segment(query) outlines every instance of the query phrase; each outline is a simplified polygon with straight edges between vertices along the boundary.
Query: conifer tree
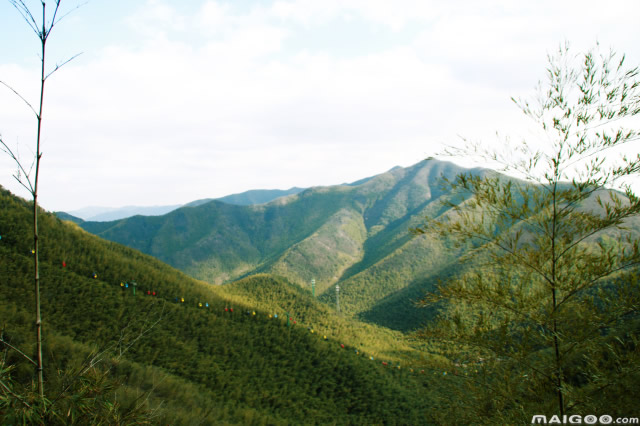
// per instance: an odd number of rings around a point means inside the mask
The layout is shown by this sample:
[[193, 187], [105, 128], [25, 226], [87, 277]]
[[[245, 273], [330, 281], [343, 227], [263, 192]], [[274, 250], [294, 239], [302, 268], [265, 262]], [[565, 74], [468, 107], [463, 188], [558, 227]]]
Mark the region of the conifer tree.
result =
[[536, 99], [513, 101], [538, 126], [540, 138], [533, 143], [524, 140], [513, 149], [498, 150], [467, 142], [464, 148], [448, 150], [449, 155], [476, 154], [503, 166], [503, 171], [518, 175], [518, 179], [492, 172], [463, 174], [443, 183], [460, 196], [448, 201], [449, 212], [439, 217], [430, 218], [414, 232], [435, 234], [469, 248], [462, 268], [454, 278], [442, 283], [419, 304], [438, 307], [437, 320], [419, 333], [425, 338], [450, 342], [458, 349], [457, 367], [466, 373], [451, 383], [465, 396], [448, 405], [469, 421], [488, 418], [529, 423], [534, 414], [559, 415], [584, 414], [630, 415], [640, 376], [639, 330], [640, 292], [637, 267], [640, 262], [640, 200], [631, 186], [640, 169], [640, 157], [637, 146], [640, 135], [640, 85], [638, 68], [625, 65], [625, 57], [612, 52], [601, 55], [599, 47], [577, 57], [566, 44], [549, 57], [546, 83], [539, 85]]

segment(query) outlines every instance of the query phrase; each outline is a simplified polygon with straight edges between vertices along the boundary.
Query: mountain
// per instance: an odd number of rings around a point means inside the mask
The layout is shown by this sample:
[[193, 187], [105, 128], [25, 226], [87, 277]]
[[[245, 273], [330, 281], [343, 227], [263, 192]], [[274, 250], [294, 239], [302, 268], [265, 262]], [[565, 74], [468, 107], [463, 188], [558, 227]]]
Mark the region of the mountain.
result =
[[[398, 333], [348, 319], [286, 279], [260, 274], [226, 286], [213, 286], [192, 278], [147, 255], [116, 243], [105, 241], [80, 229], [78, 225], [44, 212], [40, 215], [40, 262], [46, 389], [53, 393], [61, 371], [78, 366], [89, 353], [114, 348], [104, 365], [105, 371], [123, 384], [116, 396], [106, 395], [124, 407], [139, 403], [141, 395], [151, 392], [142, 402], [155, 411], [155, 424], [423, 424], [428, 421], [438, 376], [413, 374], [409, 369], [389, 368], [382, 364], [408, 363], [407, 353], [414, 352], [413, 362], [425, 368], [424, 352], [419, 352]], [[26, 353], [33, 353], [33, 262], [29, 204], [0, 188], [0, 314], [3, 338]], [[30, 384], [34, 370], [13, 351], [3, 347], [3, 359], [18, 367], [12, 372], [3, 369], [0, 374], [11, 374], [13, 382]], [[217, 210], [241, 208], [217, 202], [212, 203]]]
[[63, 220], [68, 221], [79, 224], [80, 223], [84, 221], [84, 220], [78, 217], [77, 217], [65, 212], [56, 212], [54, 213], [59, 219]]
[[[407, 168], [397, 168], [352, 184], [313, 188], [262, 205], [238, 206], [214, 200], [154, 217], [138, 216], [118, 221], [72, 223], [43, 212], [40, 216], [40, 256], [46, 360], [48, 387], [66, 381], [56, 376], [102, 348], [115, 348], [106, 372], [123, 385], [116, 398], [123, 407], [138, 403], [141, 394], [160, 424], [428, 424], [451, 403], [465, 401], [466, 365], [447, 360], [460, 352], [443, 341], [425, 343], [402, 334], [431, 319], [434, 312], [411, 305], [440, 279], [476, 266], [457, 262], [462, 252], [447, 241], [411, 236], [408, 230], [422, 221], [422, 216], [439, 217], [450, 213], [439, 201], [466, 202], [463, 196], [449, 193], [438, 184], [440, 176], [451, 177], [465, 170], [450, 163], [428, 160]], [[33, 285], [29, 203], [0, 189], [0, 317], [3, 321], [2, 336], [27, 354], [33, 354]], [[9, 373], [13, 382], [29, 385], [34, 371], [25, 361], [14, 369], [0, 369], [2, 384]], [[603, 242], [620, 237], [614, 231], [593, 235], [584, 243]], [[144, 249], [148, 254], [92, 235], [83, 229]], [[585, 201], [582, 208], [598, 209], [597, 197], [607, 197], [606, 191]], [[636, 236], [640, 230], [640, 217], [625, 222]], [[11, 367], [22, 359], [12, 351], [4, 351]], [[189, 276], [159, 261], [163, 257], [193, 276]], [[317, 298], [310, 293], [310, 279], [315, 279]], [[471, 173], [494, 173], [475, 168]], [[473, 374], [483, 371], [480, 362]], [[223, 286], [209, 285], [219, 279]]]
[[198, 200], [185, 204], [185, 206], [194, 207], [207, 203], [214, 200], [221, 201], [228, 204], [241, 205], [246, 205], [263, 204], [285, 196], [296, 194], [303, 191], [304, 188], [293, 187], [287, 190], [283, 190], [273, 189], [274, 190], [265, 189], [251, 190], [214, 199], [210, 198], [206, 199]]
[[257, 190], [251, 190], [237, 194], [233, 194], [218, 198], [201, 199], [182, 205], [154, 206], [127, 206], [118, 208], [94, 206], [87, 207], [68, 212], [56, 212], [55, 214], [63, 220], [70, 220], [78, 223], [81, 221], [89, 221], [100, 222], [113, 221], [139, 215], [144, 216], [160, 216], [184, 206], [192, 207], [205, 204], [211, 201], [216, 200], [235, 205], [246, 205], [261, 204], [269, 202], [281, 197], [298, 193], [305, 189], [293, 187], [287, 190], [269, 189]]
[[[82, 228], [103, 238], [123, 244], [151, 255], [199, 279], [216, 284], [220, 284], [258, 273], [277, 274], [310, 291], [311, 280], [315, 279], [317, 296], [328, 303], [335, 295], [335, 285], [341, 285], [340, 301], [343, 311], [348, 315], [371, 318], [371, 312], [380, 304], [387, 304], [394, 294], [405, 289], [414, 289], [401, 294], [413, 295], [431, 287], [435, 276], [455, 262], [457, 252], [441, 242], [424, 237], [412, 237], [408, 228], [418, 225], [424, 216], [442, 214], [441, 198], [452, 196], [441, 189], [439, 179], [443, 176], [451, 178], [466, 170], [451, 163], [429, 159], [407, 168], [395, 167], [387, 172], [350, 184], [312, 188], [260, 205], [231, 205], [215, 200], [202, 204], [184, 207], [162, 216], [150, 217], [138, 216], [111, 222], [83, 222]], [[419, 326], [421, 312], [410, 306], [411, 313], [399, 329]], [[410, 300], [404, 298], [398, 305], [411, 306]], [[473, 173], [487, 173], [480, 168]]]
[[180, 205], [172, 205], [170, 206], [127, 206], [118, 208], [94, 206], [87, 207], [65, 213], [66, 212], [56, 213], [60, 217], [64, 219], [62, 215], [67, 214], [83, 220], [92, 221], [110, 221], [117, 220], [137, 215], [154, 216], [163, 215], [182, 206]]

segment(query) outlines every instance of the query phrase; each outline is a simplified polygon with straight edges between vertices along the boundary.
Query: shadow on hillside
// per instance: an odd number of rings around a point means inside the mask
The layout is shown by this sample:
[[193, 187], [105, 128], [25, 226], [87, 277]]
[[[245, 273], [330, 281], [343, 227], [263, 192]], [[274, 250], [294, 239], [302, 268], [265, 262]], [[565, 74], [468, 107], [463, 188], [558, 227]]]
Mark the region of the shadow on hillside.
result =
[[359, 314], [358, 319], [394, 330], [400, 331], [404, 333], [409, 333], [417, 330], [421, 328], [433, 318], [437, 312], [437, 308], [433, 307], [421, 308], [415, 304], [424, 297], [427, 292], [434, 289], [439, 278], [433, 276], [426, 279], [420, 278], [413, 281], [407, 287], [396, 293], [387, 296], [370, 309]]

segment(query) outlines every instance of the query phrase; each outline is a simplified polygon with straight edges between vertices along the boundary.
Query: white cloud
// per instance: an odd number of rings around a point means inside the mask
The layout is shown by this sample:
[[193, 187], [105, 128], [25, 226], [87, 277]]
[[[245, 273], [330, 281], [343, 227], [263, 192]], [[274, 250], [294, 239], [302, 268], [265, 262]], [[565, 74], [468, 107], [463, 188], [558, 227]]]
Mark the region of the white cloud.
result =
[[130, 27], [136, 32], [145, 37], [155, 39], [166, 39], [168, 32], [179, 31], [185, 31], [187, 28], [187, 20], [174, 9], [165, 2], [161, 0], [147, 0], [143, 5], [139, 7], [135, 13], [126, 19]]
[[438, 11], [442, 9], [442, 3], [430, 0], [400, 0], [392, 2], [381, 0], [326, 0], [322, 2], [311, 0], [300, 0], [286, 1], [282, 0], [274, 3], [269, 11], [271, 15], [280, 19], [307, 26], [318, 25], [334, 19], [352, 20], [357, 17], [373, 23], [387, 27], [395, 31], [401, 31], [409, 22], [418, 21], [428, 21], [437, 15]]
[[203, 31], [212, 33], [216, 33], [229, 26], [230, 21], [232, 18], [228, 4], [220, 4], [214, 1], [207, 1], [202, 5], [200, 12], [196, 18], [196, 21]]
[[[137, 29], [129, 42], [97, 47], [89, 59], [68, 65], [47, 85], [43, 193], [45, 208], [70, 209], [90, 204], [171, 204], [259, 187], [283, 187], [335, 183], [358, 179], [399, 165], [408, 166], [435, 152], [439, 143], [455, 141], [457, 133], [471, 137], [490, 137], [494, 130], [518, 131], [523, 122], [508, 97], [525, 95], [544, 74], [545, 54], [565, 38], [588, 47], [598, 34], [605, 44], [632, 39], [634, 28], [626, 27], [639, 7], [629, 2], [612, 0], [616, 9], [597, 12], [585, 3], [548, 2], [524, 5], [507, 2], [346, 1], [280, 1], [241, 9], [237, 3], [204, 2], [188, 14], [173, 3], [149, 0], [127, 20]], [[366, 50], [337, 55], [328, 43], [321, 50], [297, 38], [310, 35], [340, 41], [343, 34], [324, 34], [332, 21], [349, 21], [351, 30], [385, 41]], [[0, 92], [0, 129], [13, 140], [32, 134], [29, 116], [6, 103], [9, 95]], [[0, 64], [0, 75], [23, 89], [38, 78], [30, 69]], [[640, 62], [637, 45], [628, 52], [635, 63]], [[584, 28], [583, 22], [594, 22], [598, 29]]]

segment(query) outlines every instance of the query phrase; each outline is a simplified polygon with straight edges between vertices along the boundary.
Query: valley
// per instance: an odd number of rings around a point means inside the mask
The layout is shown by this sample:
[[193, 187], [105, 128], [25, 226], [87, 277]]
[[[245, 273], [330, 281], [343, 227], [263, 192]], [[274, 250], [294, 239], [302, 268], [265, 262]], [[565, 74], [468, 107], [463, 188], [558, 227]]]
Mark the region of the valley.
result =
[[[71, 222], [64, 222], [49, 213], [41, 215], [41, 256], [43, 311], [47, 341], [46, 364], [58, 366], [46, 376], [50, 386], [65, 378], [56, 375], [82, 362], [82, 358], [95, 351], [107, 353], [100, 367], [124, 381], [117, 398], [124, 407], [135, 403], [137, 394], [152, 390], [148, 397], [149, 408], [160, 410], [153, 422], [177, 424], [203, 423], [298, 423], [310, 417], [322, 422], [373, 423], [385, 418], [408, 423], [420, 423], [426, 414], [424, 400], [418, 391], [433, 379], [419, 369], [429, 368], [422, 352], [399, 333], [346, 318], [284, 278], [258, 274], [224, 286], [214, 286], [188, 276], [136, 250], [92, 236]], [[33, 308], [33, 292], [30, 282], [29, 216], [27, 203], [2, 190], [2, 202], [0, 260], [0, 312], [3, 319], [3, 339], [29, 351], [29, 313]], [[29, 367], [15, 373], [18, 381], [30, 374]], [[432, 358], [444, 364], [446, 360], [434, 353]], [[9, 359], [17, 360], [15, 352]]]
[[[110, 222], [81, 222], [80, 226], [93, 234], [144, 252], [196, 278], [215, 284], [223, 284], [259, 273], [265, 273], [283, 277], [311, 292], [311, 280], [315, 280], [315, 292], [322, 302], [331, 303], [337, 285], [341, 288], [342, 314], [371, 321], [372, 315], [383, 304], [391, 319], [396, 309], [403, 314], [384, 324], [405, 331], [417, 328], [422, 321], [419, 310], [412, 308], [412, 300], [431, 287], [433, 278], [455, 263], [456, 253], [441, 242], [425, 237], [413, 237], [409, 229], [419, 225], [425, 217], [442, 214], [441, 200], [450, 195], [441, 191], [439, 180], [442, 175], [451, 178], [464, 170], [450, 163], [433, 160], [426, 160], [408, 168], [396, 168], [353, 184], [313, 188], [277, 199], [265, 204], [240, 206], [216, 201], [181, 208], [162, 216], [144, 217], [138, 216]], [[409, 298], [397, 297], [400, 291]]]
[[[114, 221], [93, 222], [43, 211], [40, 215], [40, 266], [46, 348], [47, 386], [59, 390], [62, 385], [82, 396], [82, 384], [92, 380], [115, 389], [103, 402], [103, 410], [112, 410], [112, 395], [120, 413], [144, 413], [152, 424], [302, 424], [310, 419], [321, 424], [444, 424], [470, 398], [481, 398], [478, 383], [495, 383], [494, 372], [517, 367], [496, 356], [490, 364], [485, 347], [448, 340], [438, 335], [443, 313], [473, 312], [474, 305], [417, 305], [444, 280], [495, 272], [482, 256], [469, 263], [460, 260], [478, 245], [472, 241], [460, 243], [422, 231], [427, 217], [437, 220], [458, 216], [457, 206], [475, 202], [466, 195], [448, 191], [441, 178], [452, 180], [464, 172], [471, 178], [517, 182], [486, 169], [464, 169], [447, 162], [429, 159], [407, 168], [398, 168], [351, 184], [310, 188], [262, 203], [233, 204], [214, 199], [190, 204], [159, 216], [134, 216]], [[7, 362], [21, 366], [9, 375], [12, 386], [26, 389], [34, 371], [11, 347], [33, 352], [31, 315], [34, 305], [29, 203], [4, 190], [0, 191], [0, 315]], [[604, 247], [621, 237], [614, 231], [593, 234], [584, 243]], [[626, 221], [630, 238], [640, 236], [640, 221], [634, 216]], [[63, 398], [55, 403], [74, 413], [83, 405]], [[88, 361], [92, 366], [81, 383], [72, 378]], [[508, 377], [519, 386], [530, 386], [521, 373]], [[528, 221], [519, 221], [502, 233], [509, 235]], [[598, 210], [593, 196], [583, 203], [589, 210]], [[638, 321], [632, 320], [622, 330], [631, 333]], [[629, 286], [629, 300], [635, 300], [635, 281]], [[535, 363], [547, 355], [535, 353]], [[496, 337], [489, 332], [485, 345]]]

